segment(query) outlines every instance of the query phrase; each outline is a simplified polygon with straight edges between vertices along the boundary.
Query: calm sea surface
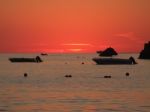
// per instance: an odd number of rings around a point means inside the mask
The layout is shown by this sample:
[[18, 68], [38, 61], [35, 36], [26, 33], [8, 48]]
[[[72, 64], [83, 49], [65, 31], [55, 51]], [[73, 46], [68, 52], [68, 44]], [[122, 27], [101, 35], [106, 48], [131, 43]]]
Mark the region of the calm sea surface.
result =
[[[47, 56], [40, 56], [45, 61], [42, 63], [13, 63], [9, 62], [8, 57], [34, 57], [39, 54], [0, 54], [0, 112], [150, 112], [150, 60], [140, 60], [136, 59], [138, 63], [137, 65], [96, 65], [91, 59], [97, 56], [97, 54], [50, 54]], [[138, 54], [120, 54], [119, 57], [127, 58], [132, 55], [136, 58], [138, 57]], [[110, 75], [113, 77], [109, 79], [103, 78], [105, 74], [106, 75]], [[66, 75], [72, 74], [72, 78], [68, 78], [64, 77]], [[23, 75], [25, 72], [28, 73], [28, 77], [25, 78]], [[129, 77], [124, 76], [126, 72], [130, 73]], [[80, 63], [84, 62], [84, 64]]]

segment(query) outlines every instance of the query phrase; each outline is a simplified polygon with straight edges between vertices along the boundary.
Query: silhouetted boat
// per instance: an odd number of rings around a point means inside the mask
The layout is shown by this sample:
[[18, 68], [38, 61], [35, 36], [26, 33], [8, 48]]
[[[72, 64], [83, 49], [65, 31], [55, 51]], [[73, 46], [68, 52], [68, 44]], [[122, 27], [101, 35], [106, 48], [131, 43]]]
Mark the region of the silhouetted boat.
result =
[[42, 56], [47, 56], [49, 54], [45, 53], [41, 53]]
[[43, 62], [42, 59], [38, 56], [34, 57], [36, 58], [10, 58], [8, 59], [12, 62], [37, 62], [35, 63]]
[[134, 58], [132, 57], [131, 57], [128, 59], [114, 58], [93, 58], [94, 63], [95, 61], [98, 65], [102, 65], [101, 64], [103, 65], [104, 64], [108, 65], [106, 64], [137, 64]]

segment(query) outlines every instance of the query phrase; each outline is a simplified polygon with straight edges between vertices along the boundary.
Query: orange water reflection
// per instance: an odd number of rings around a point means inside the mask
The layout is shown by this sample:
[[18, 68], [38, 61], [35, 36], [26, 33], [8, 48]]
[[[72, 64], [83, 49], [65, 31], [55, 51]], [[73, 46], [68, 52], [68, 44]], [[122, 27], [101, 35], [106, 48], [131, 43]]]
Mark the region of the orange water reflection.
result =
[[11, 111], [19, 111], [23, 112], [30, 111], [46, 111], [69, 112], [73, 110], [76, 111], [82, 110], [86, 112], [91, 112], [102, 111], [106, 110], [107, 111], [126, 111], [129, 109], [128, 108], [123, 110], [122, 108], [123, 106], [128, 107], [131, 109], [133, 108], [137, 108], [136, 105], [142, 106], [146, 104], [150, 104], [150, 100], [149, 102], [150, 96], [150, 91], [129, 91], [115, 92], [109, 91], [111, 92], [91, 91], [61, 91], [57, 92], [51, 91], [48, 92], [37, 90], [36, 91], [29, 88], [24, 88], [22, 92], [18, 92], [18, 89], [11, 88], [8, 95], [5, 95], [8, 97], [5, 97], [1, 98], [2, 101], [9, 102], [8, 104], [11, 105]]

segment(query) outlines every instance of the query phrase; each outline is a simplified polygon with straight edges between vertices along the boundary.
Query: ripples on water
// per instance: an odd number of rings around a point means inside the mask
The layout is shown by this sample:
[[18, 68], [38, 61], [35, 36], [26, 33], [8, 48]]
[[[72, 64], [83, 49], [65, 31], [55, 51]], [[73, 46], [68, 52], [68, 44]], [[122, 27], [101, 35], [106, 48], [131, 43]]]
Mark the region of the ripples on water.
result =
[[[33, 63], [10, 63], [8, 60], [9, 57], [18, 56], [26, 56], [33, 57], [37, 54], [28, 55], [22, 54], [1, 54], [0, 57], [0, 112], [64, 112], [150, 112], [150, 71], [149, 67], [150, 65], [150, 61], [142, 60], [137, 60], [139, 64], [135, 65], [97, 65], [93, 62], [92, 62], [91, 58], [97, 56], [93, 54], [52, 54], [48, 56], [42, 57], [45, 62], [37, 64]], [[110, 75], [113, 77], [110, 79], [104, 79], [103, 76], [105, 75]], [[131, 55], [127, 54], [122, 54], [121, 57], [127, 58]], [[26, 71], [29, 74], [27, 78], [24, 78], [23, 75]], [[72, 78], [68, 78], [64, 77], [66, 75], [72, 74]], [[124, 76], [126, 72], [130, 73], [129, 77]], [[138, 56], [135, 54], [131, 54], [135, 57]], [[86, 64], [81, 64], [83, 62]]]

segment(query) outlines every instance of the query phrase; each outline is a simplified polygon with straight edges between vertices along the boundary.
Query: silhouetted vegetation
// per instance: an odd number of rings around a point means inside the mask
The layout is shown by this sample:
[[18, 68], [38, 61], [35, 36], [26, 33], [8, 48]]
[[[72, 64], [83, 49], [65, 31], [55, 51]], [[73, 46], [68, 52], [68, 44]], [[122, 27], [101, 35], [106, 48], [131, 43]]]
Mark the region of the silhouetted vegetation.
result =
[[145, 49], [141, 51], [139, 57], [141, 59], [150, 59], [150, 41], [147, 43], [145, 43], [144, 48]]

